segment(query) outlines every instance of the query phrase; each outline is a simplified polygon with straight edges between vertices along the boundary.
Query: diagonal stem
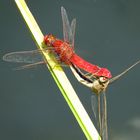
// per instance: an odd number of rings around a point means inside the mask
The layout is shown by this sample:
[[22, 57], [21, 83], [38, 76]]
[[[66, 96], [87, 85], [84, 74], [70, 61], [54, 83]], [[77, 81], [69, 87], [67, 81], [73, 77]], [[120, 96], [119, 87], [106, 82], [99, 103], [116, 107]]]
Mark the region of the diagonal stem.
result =
[[80, 101], [77, 95], [71, 85], [65, 74], [60, 66], [58, 68], [58, 66], [54, 68], [53, 67], [58, 64], [55, 63], [55, 61], [46, 61], [51, 59], [53, 56], [51, 56], [44, 51], [45, 46], [46, 47], [43, 42], [43, 39], [44, 37], [38, 25], [29, 9], [26, 4], [24, 0], [15, 0], [15, 1], [20, 12], [23, 17], [28, 28], [38, 48], [41, 52], [44, 58], [44, 61], [48, 62], [47, 64], [48, 68], [52, 75], [57, 85], [65, 99], [75, 117], [79, 124], [85, 135], [88, 140], [100, 140], [100, 137], [98, 133], [88, 115], [86, 111]]

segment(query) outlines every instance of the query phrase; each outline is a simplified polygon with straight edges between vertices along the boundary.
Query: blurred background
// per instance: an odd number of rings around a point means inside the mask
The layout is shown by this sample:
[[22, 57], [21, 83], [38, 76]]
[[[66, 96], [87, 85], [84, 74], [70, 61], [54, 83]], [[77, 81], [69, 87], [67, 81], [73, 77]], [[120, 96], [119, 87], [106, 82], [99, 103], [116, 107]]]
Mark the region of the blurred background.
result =
[[[0, 58], [1, 56], [0, 65], [1, 69], [0, 76], [0, 139], [5, 140], [47, 140], [45, 139], [54, 140], [58, 139], [63, 140], [87, 140], [84, 135], [55, 83], [46, 66], [41, 66], [31, 69], [16, 71], [12, 69], [21, 65], [17, 64], [2, 61], [2, 56], [6, 53], [14, 51], [32, 50], [37, 48], [36, 47], [26, 26], [13, 0], [1, 0], [0, 5], [0, 25], [1, 29], [0, 36]], [[129, 0], [47, 0], [28, 0], [27, 3], [30, 9], [37, 21], [44, 35], [50, 33], [54, 34], [59, 38], [63, 38], [62, 25], [60, 9], [61, 5], [65, 7], [68, 13], [69, 19], [76, 17], [77, 21], [75, 44], [75, 51], [82, 57], [92, 63], [109, 69], [112, 73], [114, 75], [118, 74], [135, 62], [140, 58], [140, 7], [139, 9], [140, 1], [138, 0], [133, 1]], [[108, 111], [108, 120], [109, 140], [140, 140], [140, 100], [139, 82], [140, 80], [140, 66], [138, 65], [122, 78], [115, 83], [109, 86], [107, 91]], [[89, 115], [93, 120], [93, 111], [92, 113], [90, 98], [93, 93], [89, 89], [78, 83], [68, 68], [64, 68], [66, 73]]]

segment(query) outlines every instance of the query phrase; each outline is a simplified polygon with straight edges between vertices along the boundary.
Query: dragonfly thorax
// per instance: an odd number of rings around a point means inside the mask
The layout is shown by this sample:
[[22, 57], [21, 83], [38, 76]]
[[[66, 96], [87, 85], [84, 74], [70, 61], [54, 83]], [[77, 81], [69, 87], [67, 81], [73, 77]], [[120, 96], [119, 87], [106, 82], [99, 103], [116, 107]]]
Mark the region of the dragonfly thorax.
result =
[[109, 82], [108, 78], [104, 77], [99, 77], [98, 79], [94, 80], [91, 88], [93, 92], [95, 92], [97, 94], [101, 93], [103, 90], [104, 92], [107, 87], [109, 83]]

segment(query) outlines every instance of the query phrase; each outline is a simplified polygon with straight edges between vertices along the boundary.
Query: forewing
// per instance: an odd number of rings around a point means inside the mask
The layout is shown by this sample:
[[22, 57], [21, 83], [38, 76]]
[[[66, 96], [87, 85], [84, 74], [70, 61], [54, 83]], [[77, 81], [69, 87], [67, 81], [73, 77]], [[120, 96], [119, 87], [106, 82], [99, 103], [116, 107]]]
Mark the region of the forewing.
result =
[[66, 12], [66, 11], [64, 7], [61, 7], [61, 13], [63, 25], [63, 31], [64, 41], [68, 42], [69, 43], [73, 46], [74, 46], [74, 41], [75, 31], [76, 23], [76, 19], [73, 19], [71, 23], [71, 26]]
[[36, 63], [42, 61], [43, 61], [43, 60], [42, 56], [41, 56], [39, 51], [37, 50], [33, 50], [31, 51], [24, 51], [14, 52], [8, 53], [3, 56], [3, 60], [9, 62], [26, 63]]
[[75, 36], [76, 22], [76, 19], [73, 19], [71, 23], [71, 31], [72, 33], [70, 37], [70, 41], [72, 45], [73, 49], [74, 48], [74, 44]]
[[68, 18], [66, 11], [64, 7], [61, 7], [61, 12], [63, 27], [63, 33], [64, 41], [68, 42], [69, 40], [69, 35], [68, 35], [70, 31], [70, 26]]

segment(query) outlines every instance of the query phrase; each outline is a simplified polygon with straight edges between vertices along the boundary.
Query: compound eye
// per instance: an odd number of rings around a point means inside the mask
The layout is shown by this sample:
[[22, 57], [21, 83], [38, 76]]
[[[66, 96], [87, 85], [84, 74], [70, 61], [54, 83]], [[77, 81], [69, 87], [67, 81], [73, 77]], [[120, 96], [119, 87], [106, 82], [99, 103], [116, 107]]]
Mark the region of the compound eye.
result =
[[102, 82], [103, 83], [108, 81], [109, 80], [105, 77], [101, 77], [99, 78], [100, 82]]

